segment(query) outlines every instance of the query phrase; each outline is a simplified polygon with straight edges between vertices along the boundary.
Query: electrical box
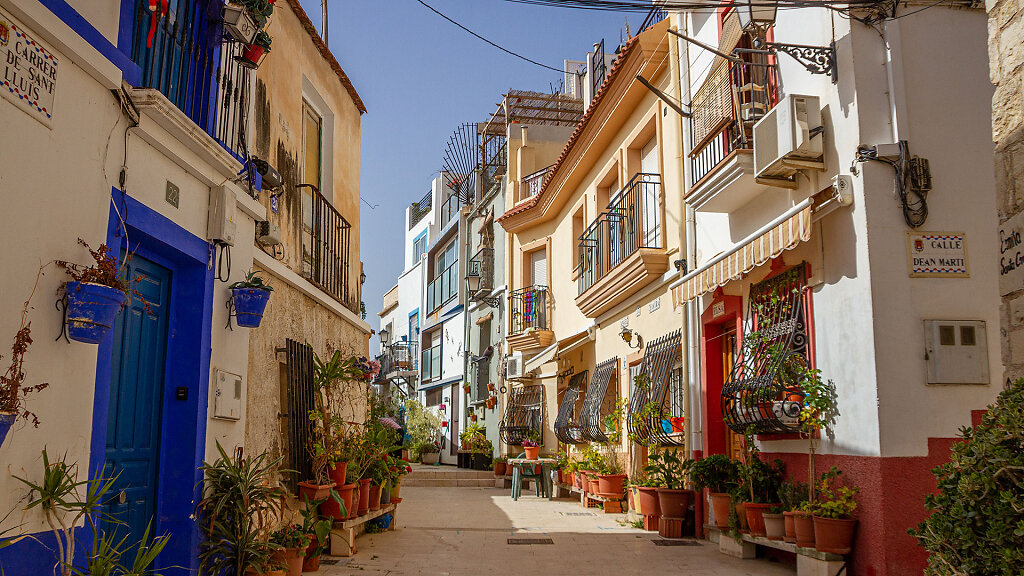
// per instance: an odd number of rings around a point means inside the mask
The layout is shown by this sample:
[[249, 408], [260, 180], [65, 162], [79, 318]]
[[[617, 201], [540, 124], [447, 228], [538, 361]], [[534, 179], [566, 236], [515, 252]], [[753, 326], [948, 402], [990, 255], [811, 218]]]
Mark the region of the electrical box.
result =
[[234, 246], [236, 238], [237, 229], [238, 211], [234, 193], [228, 186], [211, 187], [208, 215], [208, 232], [207, 236], [210, 241], [222, 245]]
[[214, 418], [236, 421], [240, 419], [242, 411], [242, 376], [218, 370], [214, 374]]
[[986, 326], [985, 321], [942, 320], [925, 320], [926, 354], [928, 384], [989, 384], [989, 377]]

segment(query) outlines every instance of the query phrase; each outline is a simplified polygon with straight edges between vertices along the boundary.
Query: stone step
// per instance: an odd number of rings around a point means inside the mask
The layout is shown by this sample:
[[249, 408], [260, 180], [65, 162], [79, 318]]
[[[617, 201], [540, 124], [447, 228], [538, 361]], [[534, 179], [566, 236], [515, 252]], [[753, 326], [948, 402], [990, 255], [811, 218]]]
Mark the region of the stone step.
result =
[[452, 478], [442, 479], [421, 479], [411, 478], [410, 475], [403, 479], [402, 486], [431, 487], [494, 487], [495, 483], [493, 477], [489, 479], [456, 479]]

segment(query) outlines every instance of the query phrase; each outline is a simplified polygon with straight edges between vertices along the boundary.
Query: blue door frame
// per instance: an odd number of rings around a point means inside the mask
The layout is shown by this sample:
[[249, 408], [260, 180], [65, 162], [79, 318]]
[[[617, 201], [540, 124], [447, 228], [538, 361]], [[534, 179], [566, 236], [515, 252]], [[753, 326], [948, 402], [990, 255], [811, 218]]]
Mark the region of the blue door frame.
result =
[[[205, 456], [214, 282], [213, 271], [208, 268], [209, 245], [203, 240], [134, 199], [114, 188], [107, 233], [107, 244], [115, 255], [127, 249], [172, 271], [160, 432], [161, 441], [159, 458], [157, 499], [154, 533], [172, 535], [157, 563], [164, 574], [184, 574], [197, 569], [198, 531], [191, 517], [203, 476], [199, 469]], [[91, 449], [90, 470], [103, 469], [107, 431], [114, 336], [110, 334], [99, 344], [97, 365]], [[178, 389], [186, 390], [186, 400], [178, 400]]]

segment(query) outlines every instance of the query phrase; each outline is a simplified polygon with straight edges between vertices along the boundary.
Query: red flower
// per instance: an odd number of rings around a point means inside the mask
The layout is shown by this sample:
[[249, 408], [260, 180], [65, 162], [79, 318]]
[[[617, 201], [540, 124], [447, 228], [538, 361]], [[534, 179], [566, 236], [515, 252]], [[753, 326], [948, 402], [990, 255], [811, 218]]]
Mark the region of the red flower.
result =
[[407, 472], [411, 472], [412, 470], [411, 466], [407, 466], [406, 469]]

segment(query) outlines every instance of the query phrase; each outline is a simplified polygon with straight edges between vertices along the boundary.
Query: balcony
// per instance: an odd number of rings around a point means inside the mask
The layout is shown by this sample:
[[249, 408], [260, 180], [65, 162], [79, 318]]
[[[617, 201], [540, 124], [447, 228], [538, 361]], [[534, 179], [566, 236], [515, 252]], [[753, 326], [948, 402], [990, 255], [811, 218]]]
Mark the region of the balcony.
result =
[[532, 286], [512, 291], [509, 297], [510, 303], [510, 332], [508, 338], [509, 345], [515, 350], [529, 350], [550, 346], [554, 340], [554, 334], [548, 322], [548, 291], [546, 286]]
[[442, 229], [454, 218], [458, 216], [461, 206], [464, 204], [458, 194], [452, 193], [441, 206], [441, 216], [440, 225]]
[[552, 165], [527, 176], [523, 179], [521, 188], [522, 192], [520, 200], [522, 200], [533, 197], [539, 194], [542, 188], [544, 180], [549, 171], [551, 170]]
[[[776, 66], [764, 52], [742, 49], [735, 49], [744, 62], [735, 63], [722, 60], [715, 66], [693, 98], [690, 126], [693, 148], [689, 155], [692, 184], [686, 196], [686, 202], [705, 211], [728, 212], [743, 205], [762, 189], [753, 180], [753, 125], [778, 103], [778, 88]], [[727, 187], [732, 188], [729, 195], [719, 194]], [[736, 182], [744, 183], [743, 187], [732, 187]]]
[[376, 357], [381, 363], [381, 369], [376, 378], [376, 382], [382, 382], [394, 379], [411, 379], [416, 377], [419, 364], [418, 343], [413, 341], [400, 341], [384, 346], [383, 353]]
[[409, 225], [409, 229], [412, 230], [431, 210], [432, 193], [429, 192], [417, 202], [412, 204], [410, 208]]
[[355, 313], [359, 314], [359, 302], [349, 287], [349, 253], [351, 225], [317, 189], [311, 187], [303, 196], [302, 261], [304, 277]]
[[468, 268], [467, 277], [479, 277], [479, 286], [475, 293], [469, 295], [471, 299], [476, 295], [487, 296], [494, 290], [494, 261], [493, 248], [480, 248], [469, 262]]
[[428, 313], [432, 313], [457, 297], [459, 289], [458, 262], [457, 260], [451, 264], [429, 283], [427, 289], [427, 305]]
[[138, 88], [156, 89], [198, 126], [217, 141], [239, 161], [244, 161], [248, 155], [244, 145], [249, 104], [246, 100], [252, 75], [251, 71], [238, 65], [235, 56], [241, 55], [242, 45], [224, 41], [220, 24], [222, 3], [218, 0], [182, 0], [171, 3], [170, 13], [154, 20], [156, 14], [149, 9], [150, 0], [133, 0], [128, 15], [132, 32], [129, 57], [139, 66]]
[[662, 275], [668, 268], [668, 259], [663, 240], [660, 175], [640, 173], [635, 175], [623, 189], [617, 193], [605, 212], [595, 219], [579, 238], [578, 291], [576, 302], [586, 317], [594, 318], [629, 297], [635, 290]]

